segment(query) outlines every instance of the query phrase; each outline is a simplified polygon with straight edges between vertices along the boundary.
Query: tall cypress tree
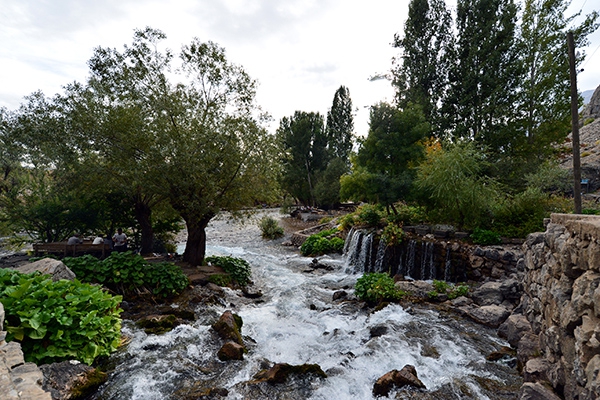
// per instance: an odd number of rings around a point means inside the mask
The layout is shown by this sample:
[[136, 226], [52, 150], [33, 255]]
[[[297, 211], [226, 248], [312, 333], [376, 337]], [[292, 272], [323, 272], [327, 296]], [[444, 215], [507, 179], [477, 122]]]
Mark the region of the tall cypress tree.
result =
[[335, 93], [331, 109], [327, 112], [327, 122], [326, 127], [328, 142], [328, 153], [330, 158], [340, 158], [349, 164], [349, 157], [353, 144], [354, 122], [353, 117], [352, 102], [349, 91], [343, 84]]
[[450, 89], [443, 101], [443, 111], [445, 119], [445, 126], [454, 138], [466, 138], [473, 139], [480, 145], [498, 152], [504, 152], [511, 144], [509, 123], [513, 120], [514, 106], [520, 72], [517, 49], [515, 45], [516, 36], [517, 8], [513, 0], [458, 0], [456, 21], [457, 35], [454, 53], [455, 59], [449, 71]]
[[[571, 2], [564, 0], [525, 0], [520, 35], [520, 51], [524, 68], [518, 107], [520, 113], [518, 127], [522, 144], [520, 150], [528, 159], [532, 167], [536, 166], [552, 148], [551, 145], [564, 139], [570, 130], [570, 81], [566, 34], [568, 30], [573, 30], [577, 48], [587, 44], [587, 36], [597, 28], [598, 13], [594, 12], [588, 15], [579, 26], [573, 27], [572, 23], [579, 13], [569, 17], [565, 16]], [[582, 61], [584, 54], [578, 49], [579, 57], [578, 62]]]
[[409, 103], [420, 104], [427, 120], [435, 124], [440, 99], [446, 88], [448, 72], [450, 48], [452, 41], [452, 20], [451, 15], [445, 4], [444, 0], [411, 0], [403, 37], [396, 34], [394, 39], [393, 46], [401, 50], [400, 56], [394, 60], [393, 83], [396, 89], [396, 97], [399, 105], [404, 109]]

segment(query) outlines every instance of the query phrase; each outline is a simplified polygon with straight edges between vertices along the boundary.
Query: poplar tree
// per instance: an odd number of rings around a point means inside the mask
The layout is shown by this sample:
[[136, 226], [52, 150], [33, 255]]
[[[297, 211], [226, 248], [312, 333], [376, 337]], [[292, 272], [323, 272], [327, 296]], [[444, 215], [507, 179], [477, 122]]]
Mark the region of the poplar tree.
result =
[[340, 158], [349, 164], [349, 157], [353, 144], [354, 122], [353, 117], [352, 102], [348, 88], [342, 85], [335, 93], [331, 109], [327, 112], [327, 122], [326, 126], [328, 155], [331, 159], [336, 158]]
[[393, 84], [396, 90], [396, 97], [398, 104], [402, 107], [406, 107], [408, 103], [419, 104], [422, 108], [426, 119], [431, 122], [437, 121], [439, 102], [446, 89], [448, 81], [449, 56], [451, 52], [452, 38], [452, 17], [443, 0], [410, 0], [408, 18], [405, 24], [403, 36], [396, 34], [394, 38], [393, 46], [400, 49], [400, 56], [394, 60], [393, 77]]
[[489, 146], [491, 151], [503, 152], [511, 145], [510, 134], [510, 121], [514, 120], [514, 109], [520, 74], [520, 66], [516, 44], [517, 7], [512, 0], [459, 0], [457, 4], [456, 26], [457, 34], [449, 75], [450, 88], [443, 100], [443, 112], [445, 119], [445, 127], [452, 137], [475, 140], [479, 146]]

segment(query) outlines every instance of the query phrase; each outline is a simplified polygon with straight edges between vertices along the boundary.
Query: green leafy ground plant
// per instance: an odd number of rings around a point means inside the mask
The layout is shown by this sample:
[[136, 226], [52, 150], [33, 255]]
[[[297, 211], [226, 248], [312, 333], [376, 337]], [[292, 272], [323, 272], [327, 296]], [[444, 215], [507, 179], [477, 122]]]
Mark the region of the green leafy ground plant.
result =
[[107, 293], [100, 287], [82, 283], [77, 280], [72, 281], [64, 280], [53, 282], [47, 275], [35, 274], [24, 274], [8, 269], [0, 269], [0, 299], [6, 311], [5, 327], [7, 334], [7, 341], [20, 341], [26, 361], [42, 364], [74, 359], [90, 364], [99, 356], [108, 355], [116, 350], [120, 342], [120, 332], [121, 324], [119, 304], [122, 300], [121, 296], [113, 296]]
[[268, 216], [264, 216], [260, 221], [259, 226], [261, 230], [262, 237], [266, 239], [276, 239], [281, 237], [285, 234], [283, 229], [274, 218]]
[[469, 291], [469, 286], [463, 284], [457, 285], [443, 281], [437, 280], [433, 281], [434, 290], [428, 293], [429, 298], [435, 298], [441, 294], [447, 295], [448, 299], [454, 299], [460, 296], [466, 296]]
[[407, 294], [406, 293], [396, 288], [393, 279], [387, 273], [367, 273], [357, 280], [355, 287], [355, 294], [360, 300], [372, 303], [386, 301], [397, 301]]
[[211, 256], [204, 258], [206, 262], [220, 267], [227, 273], [241, 286], [245, 286], [250, 282], [251, 268], [248, 262], [245, 259], [228, 256]]
[[171, 263], [149, 263], [143, 257], [127, 252], [120, 253], [114, 252], [108, 258], [101, 260], [89, 255], [74, 258], [69, 256], [62, 261], [72, 270], [81, 281], [92, 283], [99, 283], [120, 294], [130, 294], [146, 290], [157, 296], [164, 297], [174, 296], [182, 292], [189, 284], [189, 280], [179, 267]]
[[310, 236], [305, 240], [300, 249], [302, 256], [312, 256], [335, 252], [342, 252], [344, 245], [344, 241], [342, 238], [335, 236], [339, 231], [336, 228], [325, 230]]

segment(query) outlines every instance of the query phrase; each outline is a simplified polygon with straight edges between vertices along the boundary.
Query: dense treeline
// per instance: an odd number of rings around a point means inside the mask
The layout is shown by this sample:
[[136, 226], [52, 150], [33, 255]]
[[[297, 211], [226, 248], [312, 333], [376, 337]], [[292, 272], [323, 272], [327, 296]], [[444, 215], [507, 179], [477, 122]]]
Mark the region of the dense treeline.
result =
[[[239, 66], [228, 61], [223, 47], [194, 39], [177, 56], [163, 46], [164, 33], [150, 28], [136, 31], [132, 43], [120, 49], [97, 48], [90, 59], [88, 80], [65, 85], [64, 92], [48, 98], [40, 92], [29, 95], [18, 110], [0, 109], [0, 229], [28, 233], [37, 241], [62, 241], [73, 232], [110, 234], [119, 226], [133, 232], [142, 254], [154, 251], [155, 237], [164, 238], [183, 221], [189, 234], [183, 259], [196, 266], [204, 261], [207, 223], [222, 210], [237, 211], [244, 207], [292, 201], [330, 209], [346, 199], [381, 204], [389, 215], [401, 215], [406, 204], [420, 209], [417, 219], [469, 228], [491, 228], [519, 236], [536, 227], [537, 220], [550, 210], [564, 209], [563, 193], [567, 177], [552, 162], [569, 130], [569, 87], [566, 32], [572, 30], [579, 47], [598, 26], [598, 14], [567, 16], [568, 0], [459, 0], [454, 12], [441, 0], [411, 0], [403, 34], [397, 34], [392, 44], [400, 51], [392, 66], [391, 79], [397, 94], [393, 104], [379, 103], [371, 107], [369, 135], [356, 139], [349, 88], [340, 86], [327, 113], [298, 111], [282, 119], [274, 135], [265, 130], [266, 115], [255, 102], [256, 82]], [[585, 55], [579, 51], [579, 64]]]

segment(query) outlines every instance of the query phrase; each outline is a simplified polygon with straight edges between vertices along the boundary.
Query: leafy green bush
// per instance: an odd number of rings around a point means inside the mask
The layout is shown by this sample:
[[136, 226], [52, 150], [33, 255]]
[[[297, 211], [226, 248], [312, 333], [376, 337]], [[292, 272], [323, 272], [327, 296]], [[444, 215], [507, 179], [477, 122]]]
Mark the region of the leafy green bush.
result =
[[444, 281], [434, 280], [433, 282], [434, 290], [428, 293], [428, 297], [435, 298], [440, 294], [445, 294], [450, 299], [454, 299], [460, 296], [466, 296], [469, 291], [469, 286], [465, 285], [455, 285], [451, 283]]
[[340, 218], [340, 224], [343, 229], [347, 230], [356, 225], [368, 227], [378, 227], [382, 221], [384, 213], [381, 205], [364, 204], [360, 206], [352, 213], [347, 214]]
[[403, 241], [406, 236], [406, 234], [403, 229], [399, 226], [394, 224], [387, 224], [383, 230], [381, 237], [385, 242], [388, 246], [392, 246], [399, 245]]
[[482, 229], [476, 228], [470, 236], [474, 244], [487, 245], [493, 245], [502, 243], [501, 236], [497, 233], [493, 231], [489, 230]]
[[230, 275], [226, 274], [213, 274], [208, 277], [208, 281], [219, 286], [225, 287], [229, 286], [232, 282], [232, 278]]
[[189, 284], [189, 280], [179, 267], [171, 263], [149, 263], [139, 255], [135, 255], [130, 252], [114, 252], [102, 261], [90, 255], [75, 258], [71, 257], [64, 258], [63, 261], [76, 275], [82, 282], [99, 283], [120, 294], [129, 294], [137, 292], [144, 288], [157, 296], [166, 297], [180, 294]]
[[547, 217], [553, 212], [569, 212], [572, 206], [571, 201], [560, 196], [545, 194], [541, 189], [530, 187], [523, 192], [516, 195], [499, 204], [494, 212], [493, 229], [502, 236], [525, 238], [529, 233], [544, 231], [543, 219]]
[[306, 256], [319, 255], [332, 252], [342, 252], [344, 245], [344, 240], [336, 236], [329, 238], [327, 237], [337, 234], [338, 230], [334, 228], [333, 229], [325, 230], [310, 236], [305, 240], [300, 249], [302, 255]]
[[285, 234], [283, 229], [274, 218], [268, 216], [264, 216], [260, 221], [259, 226], [261, 230], [263, 238], [268, 239], [276, 239], [281, 237]]
[[385, 217], [388, 223], [391, 223], [399, 225], [407, 225], [418, 224], [426, 220], [427, 220], [426, 211], [424, 207], [418, 206], [414, 206], [408, 205], [404, 203], [400, 203], [395, 205], [396, 213], [391, 213]]
[[210, 256], [205, 259], [206, 262], [220, 267], [227, 273], [241, 286], [246, 286], [250, 282], [251, 268], [248, 262], [245, 259], [228, 256]]
[[397, 289], [394, 284], [394, 280], [388, 274], [382, 273], [367, 273], [357, 280], [355, 287], [355, 294], [360, 300], [369, 302], [396, 301], [401, 299], [406, 293]]
[[90, 365], [97, 356], [108, 355], [116, 350], [120, 342], [120, 331], [121, 325], [119, 304], [122, 300], [121, 296], [113, 296], [105, 292], [99, 287], [75, 281], [62, 280], [54, 282], [47, 275], [35, 274], [23, 274], [7, 269], [0, 269], [0, 301], [4, 306], [6, 314], [5, 325], [8, 341], [16, 340], [20, 342], [26, 361], [41, 364], [76, 359]]

